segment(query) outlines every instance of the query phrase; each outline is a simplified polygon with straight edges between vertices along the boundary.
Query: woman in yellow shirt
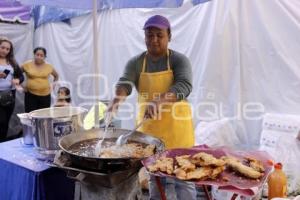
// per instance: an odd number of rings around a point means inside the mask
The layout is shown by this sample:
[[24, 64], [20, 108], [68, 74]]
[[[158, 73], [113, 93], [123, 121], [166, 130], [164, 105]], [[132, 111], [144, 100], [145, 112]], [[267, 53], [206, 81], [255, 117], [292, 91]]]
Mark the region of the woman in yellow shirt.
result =
[[58, 74], [53, 67], [53, 66], [45, 62], [46, 55], [47, 53], [45, 48], [41, 47], [34, 48], [34, 61], [29, 61], [23, 64], [22, 68], [27, 78], [25, 97], [24, 104], [25, 102], [25, 112], [30, 112], [37, 109], [45, 108], [50, 107], [51, 101], [51, 88], [49, 80], [49, 76], [53, 76], [53, 80], [54, 82], [58, 80]]

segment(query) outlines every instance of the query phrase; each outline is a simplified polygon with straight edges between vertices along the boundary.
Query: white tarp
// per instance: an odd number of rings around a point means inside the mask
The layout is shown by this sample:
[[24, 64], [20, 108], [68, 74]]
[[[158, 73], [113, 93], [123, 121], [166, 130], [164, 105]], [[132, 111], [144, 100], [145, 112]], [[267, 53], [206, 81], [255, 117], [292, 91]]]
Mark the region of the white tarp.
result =
[[[33, 45], [33, 28], [32, 23], [26, 24], [18, 24], [0, 23], [0, 37], [5, 36], [12, 40], [14, 47], [15, 56], [16, 58], [19, 63], [22, 61], [27, 60], [32, 57]], [[24, 95], [21, 93], [17, 92], [16, 94], [17, 100], [14, 112], [10, 121], [10, 130], [8, 131], [8, 135], [14, 135], [20, 132], [21, 128], [19, 121], [18, 117], [17, 119], [16, 113], [20, 113], [24, 112], [24, 103], [23, 98], [24, 100]]]
[[[148, 17], [155, 14], [161, 14], [169, 18], [172, 26], [172, 40], [169, 47], [187, 55], [193, 64], [194, 88], [190, 100], [193, 105], [196, 123], [202, 120], [214, 120], [225, 117], [235, 119], [237, 123], [236, 128], [239, 140], [246, 145], [258, 144], [261, 130], [261, 117], [264, 112], [296, 114], [300, 114], [300, 95], [298, 91], [300, 84], [300, 58], [299, 54], [300, 50], [300, 4], [298, 0], [253, 0], [249, 1], [233, 0], [216, 0], [193, 7], [187, 2], [181, 8], [171, 9], [125, 9], [104, 11], [100, 13], [98, 18], [99, 30], [99, 50], [100, 72], [107, 77], [107, 90], [103, 81], [100, 87], [101, 99], [111, 98], [114, 84], [122, 73], [127, 60], [145, 49], [142, 26]], [[72, 82], [72, 97], [77, 105], [83, 102], [87, 102], [86, 96], [93, 93], [93, 82], [91, 78], [78, 82], [78, 76], [93, 72], [92, 49], [92, 16], [82, 16], [71, 20], [72, 25], [61, 23], [52, 23], [44, 25], [37, 29], [34, 36], [35, 40], [35, 46], [40, 45], [46, 47], [48, 51], [48, 61], [54, 65], [61, 76], [62, 80]], [[122, 124], [125, 127], [133, 127], [134, 118]], [[134, 95], [128, 102], [135, 102]], [[82, 97], [78, 97], [78, 91], [82, 93]]]
[[259, 149], [268, 152], [273, 158], [277, 162], [281, 162], [283, 165], [283, 169], [287, 177], [288, 181], [288, 189], [287, 191], [289, 195], [295, 195], [300, 194], [300, 165], [299, 161], [300, 153], [300, 144], [299, 139], [296, 138], [300, 136], [300, 115], [282, 115], [276, 114], [268, 113], [263, 116], [263, 123]]

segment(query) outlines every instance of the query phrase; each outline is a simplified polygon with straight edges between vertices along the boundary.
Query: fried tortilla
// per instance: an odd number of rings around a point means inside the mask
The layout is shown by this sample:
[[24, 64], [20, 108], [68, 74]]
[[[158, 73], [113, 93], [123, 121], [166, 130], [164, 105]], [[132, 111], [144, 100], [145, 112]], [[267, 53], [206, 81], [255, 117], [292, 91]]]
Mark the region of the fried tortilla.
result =
[[173, 172], [178, 179], [182, 180], [186, 180], [188, 178], [186, 177], [187, 175], [186, 171], [181, 168], [178, 168], [173, 171]]
[[191, 163], [190, 159], [190, 155], [184, 155], [182, 156], [176, 156], [175, 158], [180, 168], [184, 170], [185, 171], [191, 171], [195, 169], [196, 168], [195, 164]]
[[187, 173], [187, 180], [195, 179], [202, 180], [206, 179], [211, 175], [213, 170], [212, 169], [211, 167], [200, 167], [193, 171]]
[[199, 153], [195, 154], [192, 158], [192, 163], [197, 165], [198, 166], [214, 166], [218, 167], [226, 165], [224, 160], [215, 158], [213, 155], [202, 152]]
[[150, 172], [154, 172], [159, 171], [164, 172], [168, 174], [172, 174], [174, 169], [173, 165], [174, 163], [173, 158], [161, 157], [163, 158], [161, 158], [157, 160], [156, 161], [153, 165], [149, 165], [148, 168]]
[[211, 179], [215, 179], [225, 170], [225, 166], [220, 166], [222, 167], [217, 167], [213, 169], [212, 174], [210, 176]]

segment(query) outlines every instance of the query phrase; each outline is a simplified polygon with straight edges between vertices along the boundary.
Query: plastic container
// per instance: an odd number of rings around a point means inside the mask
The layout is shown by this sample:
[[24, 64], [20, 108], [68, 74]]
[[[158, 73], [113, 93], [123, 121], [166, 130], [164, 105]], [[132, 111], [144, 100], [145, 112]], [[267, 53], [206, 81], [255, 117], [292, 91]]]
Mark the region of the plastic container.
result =
[[282, 170], [282, 164], [280, 163], [278, 163], [274, 165], [274, 170], [270, 175], [268, 179], [268, 200], [272, 200], [271, 199], [276, 197], [283, 198], [288, 197], [286, 196], [287, 192], [287, 178], [285, 174]]

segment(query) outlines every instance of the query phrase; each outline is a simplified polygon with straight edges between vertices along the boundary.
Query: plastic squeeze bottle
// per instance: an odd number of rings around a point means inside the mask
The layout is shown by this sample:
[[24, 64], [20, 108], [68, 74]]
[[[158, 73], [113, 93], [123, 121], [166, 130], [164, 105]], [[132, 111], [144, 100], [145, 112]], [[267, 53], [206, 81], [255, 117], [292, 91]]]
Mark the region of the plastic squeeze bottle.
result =
[[272, 198], [279, 197], [286, 197], [287, 189], [287, 179], [285, 174], [282, 170], [282, 164], [280, 163], [276, 163], [274, 166], [274, 171], [269, 175], [268, 182], [268, 200], [271, 200]]

